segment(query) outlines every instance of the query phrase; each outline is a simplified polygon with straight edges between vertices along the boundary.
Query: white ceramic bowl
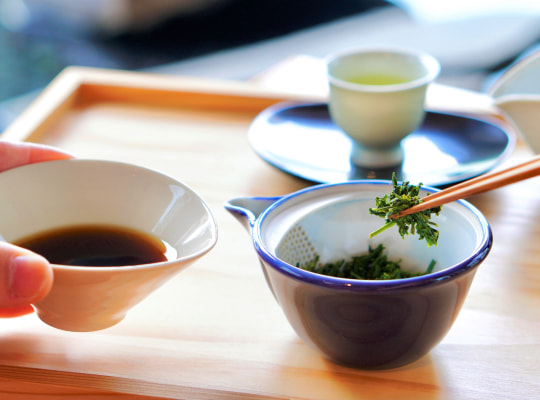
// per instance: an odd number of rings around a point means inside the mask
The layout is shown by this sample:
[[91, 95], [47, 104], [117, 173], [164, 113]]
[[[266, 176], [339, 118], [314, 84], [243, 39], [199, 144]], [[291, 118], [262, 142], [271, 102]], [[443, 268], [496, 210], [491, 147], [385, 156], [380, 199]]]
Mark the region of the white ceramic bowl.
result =
[[535, 153], [540, 153], [540, 131], [538, 127], [540, 123], [540, 51], [536, 51], [520, 60], [513, 65], [501, 76], [497, 80], [489, 90], [489, 94], [493, 99], [494, 105], [504, 112], [508, 119], [514, 126]]
[[177, 251], [177, 257], [168, 261], [136, 266], [106, 267], [89, 267], [53, 265], [54, 279], [52, 290], [43, 300], [34, 305], [38, 316], [45, 322], [57, 328], [73, 331], [92, 331], [106, 328], [120, 322], [129, 310], [171, 277], [212, 249], [217, 239], [217, 228], [211, 212], [199, 195], [178, 180], [153, 170], [129, 164], [107, 161], [73, 159], [32, 164], [0, 173], [0, 233], [6, 241], [13, 242], [35, 233], [66, 226], [103, 224], [129, 228], [150, 234], [170, 244]]

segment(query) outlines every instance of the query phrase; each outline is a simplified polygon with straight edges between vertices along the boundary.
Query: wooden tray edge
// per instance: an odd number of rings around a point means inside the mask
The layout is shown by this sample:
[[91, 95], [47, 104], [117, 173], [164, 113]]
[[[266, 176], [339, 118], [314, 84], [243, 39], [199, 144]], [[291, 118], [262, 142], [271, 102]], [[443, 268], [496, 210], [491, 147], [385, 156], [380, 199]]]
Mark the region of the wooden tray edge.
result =
[[[192, 105], [201, 107], [224, 106], [231, 109], [261, 110], [268, 106], [281, 101], [322, 101], [316, 96], [297, 95], [272, 90], [250, 82], [242, 82], [190, 77], [177, 75], [167, 75], [86, 67], [71, 66], [61, 71], [25, 110], [3, 132], [1, 138], [7, 141], [30, 141], [39, 142], [48, 127], [68, 111], [77, 105], [106, 101], [136, 103], [140, 104], [146, 102], [160, 106], [178, 106], [178, 94], [190, 94], [193, 98]], [[155, 94], [152, 101], [145, 100], [149, 94]]]

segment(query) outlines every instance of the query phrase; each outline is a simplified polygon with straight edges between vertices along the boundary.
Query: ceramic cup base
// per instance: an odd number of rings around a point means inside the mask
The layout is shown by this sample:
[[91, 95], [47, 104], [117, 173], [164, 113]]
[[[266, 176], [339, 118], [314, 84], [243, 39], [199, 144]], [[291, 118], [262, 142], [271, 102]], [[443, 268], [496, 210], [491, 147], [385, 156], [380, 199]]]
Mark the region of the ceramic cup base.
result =
[[380, 168], [400, 165], [403, 160], [403, 148], [399, 145], [388, 148], [371, 148], [365, 147], [357, 143], [354, 143], [351, 152], [351, 163], [360, 167], [367, 167]]
[[38, 308], [36, 308], [36, 312], [39, 319], [48, 325], [65, 331], [76, 332], [92, 332], [106, 329], [118, 324], [125, 318], [126, 314], [116, 315], [112, 317], [102, 316], [90, 316], [72, 317], [68, 319], [61, 315], [56, 316], [50, 313], [44, 312]]

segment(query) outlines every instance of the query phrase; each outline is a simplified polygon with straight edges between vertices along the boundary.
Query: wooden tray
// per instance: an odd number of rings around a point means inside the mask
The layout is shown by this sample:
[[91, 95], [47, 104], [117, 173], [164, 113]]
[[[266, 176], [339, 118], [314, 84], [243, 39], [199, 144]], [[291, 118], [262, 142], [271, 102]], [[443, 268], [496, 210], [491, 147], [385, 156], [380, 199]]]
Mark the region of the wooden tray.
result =
[[[219, 225], [219, 240], [212, 252], [166, 284], [129, 313], [125, 320], [113, 328], [93, 333], [70, 333], [51, 328], [39, 321], [35, 315], [0, 321], [0, 396], [11, 399], [104, 398], [260, 399], [530, 399], [540, 393], [539, 367], [540, 351], [540, 268], [538, 195], [540, 183], [535, 179], [470, 199], [488, 216], [495, 234], [495, 245], [486, 262], [481, 266], [464, 307], [448, 336], [427, 356], [412, 365], [390, 371], [359, 371], [330, 363], [303, 344], [290, 327], [266, 285], [247, 232], [223, 208], [224, 201], [240, 195], [269, 196], [284, 194], [304, 187], [307, 183], [282, 173], [259, 159], [249, 147], [246, 132], [253, 118], [268, 105], [293, 96], [273, 92], [258, 85], [71, 67], [62, 73], [3, 135], [3, 139], [39, 142], [58, 146], [85, 158], [105, 158], [136, 163], [174, 175], [200, 193], [211, 206]], [[509, 163], [529, 155], [527, 148], [520, 147]]]

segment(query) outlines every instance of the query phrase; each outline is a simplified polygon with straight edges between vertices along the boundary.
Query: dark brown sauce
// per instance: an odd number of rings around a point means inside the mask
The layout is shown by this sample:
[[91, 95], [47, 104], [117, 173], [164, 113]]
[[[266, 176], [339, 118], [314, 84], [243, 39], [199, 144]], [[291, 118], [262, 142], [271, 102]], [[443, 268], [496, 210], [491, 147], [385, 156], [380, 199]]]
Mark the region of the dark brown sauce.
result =
[[15, 244], [33, 251], [45, 257], [50, 263], [57, 264], [79, 266], [124, 266], [146, 264], [167, 261], [166, 253], [167, 249], [164, 242], [153, 236], [135, 230], [110, 226], [94, 225], [82, 225], [51, 230], [40, 233], [18, 240]]

